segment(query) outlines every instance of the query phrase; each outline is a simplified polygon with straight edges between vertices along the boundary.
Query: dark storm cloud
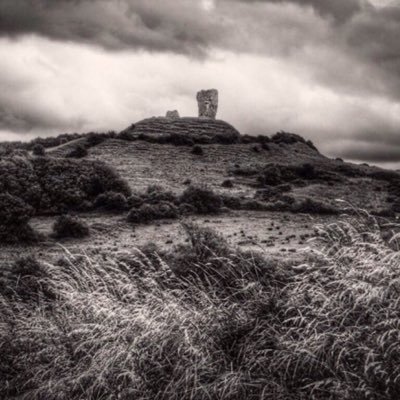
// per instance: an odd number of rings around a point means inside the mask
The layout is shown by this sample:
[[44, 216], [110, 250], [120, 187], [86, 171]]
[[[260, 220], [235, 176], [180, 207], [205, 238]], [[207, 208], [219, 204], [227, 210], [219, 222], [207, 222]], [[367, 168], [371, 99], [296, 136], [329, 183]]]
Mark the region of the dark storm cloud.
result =
[[338, 21], [344, 21], [350, 18], [355, 14], [361, 10], [364, 0], [236, 0], [244, 3], [248, 2], [257, 3], [292, 3], [297, 4], [301, 6], [312, 7], [315, 11], [323, 16], [331, 17]]
[[361, 61], [375, 65], [380, 68], [383, 73], [386, 73], [388, 81], [392, 82], [396, 85], [395, 90], [400, 91], [399, 81], [400, 73], [400, 7], [394, 7], [392, 6], [379, 9], [372, 8], [368, 8], [368, 12], [360, 13], [355, 17], [350, 25], [346, 27], [346, 38], [348, 46], [351, 48]]
[[348, 159], [361, 161], [366, 162], [379, 163], [396, 162], [400, 162], [400, 146], [386, 145], [382, 144], [378, 145], [365, 144], [357, 142], [353, 142], [355, 143], [348, 144], [348, 147], [337, 154], [339, 156]]
[[[246, 0], [207, 0], [215, 3], [215, 9], [208, 13], [203, 0], [39, 0], [1, 0], [0, 5], [0, 34], [13, 36], [26, 33], [34, 33], [57, 39], [88, 42], [111, 48], [141, 48], [151, 50], [168, 50], [180, 53], [204, 53], [211, 45], [235, 47], [235, 40], [241, 48], [240, 39], [242, 35], [248, 38], [247, 48], [252, 49], [251, 42], [258, 39], [246, 36], [248, 32], [259, 31], [262, 35], [265, 30], [260, 29], [266, 22], [270, 24], [274, 21], [269, 18], [271, 11], [263, 6], [270, 4], [296, 4], [302, 8], [312, 7], [315, 11], [325, 17], [343, 21], [361, 11], [361, 3], [367, 0], [293, 0], [289, 1], [275, 0], [252, 1]], [[308, 28], [306, 23], [301, 23], [302, 15], [297, 22], [294, 17], [287, 20], [292, 25], [284, 27], [288, 31], [296, 30], [300, 44], [313, 40], [312, 36], [313, 20], [307, 21], [311, 24]], [[306, 38], [296, 29], [300, 26], [306, 32]], [[285, 47], [285, 35], [280, 39]], [[259, 39], [273, 40], [272, 36]], [[240, 3], [246, 7], [239, 7]], [[248, 19], [249, 14], [253, 20]]]
[[191, 54], [202, 53], [212, 39], [218, 35], [218, 25], [214, 18], [206, 18], [203, 14], [207, 12], [201, 7], [199, 2], [192, 0], [175, 0], [171, 1], [159, 0], [151, 1], [141, 0], [23, 0], [0, 0], [0, 34], [10, 36], [33, 33], [56, 39], [93, 43], [111, 49], [135, 48], [159, 51], [160, 50]]
[[206, 0], [6, 0], [0, 0], [0, 35], [13, 37], [32, 33], [59, 40], [88, 43], [98, 45], [108, 49], [142, 49], [156, 52], [165, 51], [205, 58], [216, 48], [237, 52], [244, 52], [276, 57], [289, 57], [308, 68], [315, 78], [324, 85], [358, 94], [372, 93], [400, 98], [400, 7], [390, 7], [376, 8], [367, 0], [207, 0], [215, 7], [208, 10], [205, 6]]

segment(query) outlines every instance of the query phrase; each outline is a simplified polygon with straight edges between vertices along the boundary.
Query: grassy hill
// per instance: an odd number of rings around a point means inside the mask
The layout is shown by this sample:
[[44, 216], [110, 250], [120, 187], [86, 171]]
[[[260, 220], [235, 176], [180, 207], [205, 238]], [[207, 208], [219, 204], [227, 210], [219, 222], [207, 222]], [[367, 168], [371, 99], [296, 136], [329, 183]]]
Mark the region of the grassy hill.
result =
[[282, 132], [272, 136], [247, 137], [223, 122], [194, 119], [169, 120], [157, 118], [142, 121], [117, 134], [113, 133], [66, 137], [36, 154], [29, 144], [6, 151], [0, 158], [0, 398], [20, 400], [65, 399], [213, 400], [398, 399], [399, 389], [399, 248], [397, 214], [400, 210], [400, 173], [331, 159], [319, 153], [312, 143], [296, 135]]
[[[130, 126], [118, 134], [91, 136], [84, 136], [57, 147], [47, 149], [47, 153], [53, 157], [65, 157], [79, 145], [89, 150], [88, 158], [103, 161], [112, 166], [128, 181], [132, 189], [138, 191], [144, 190], [150, 185], [156, 184], [177, 192], [182, 191], [190, 181], [193, 184], [206, 184], [215, 191], [237, 197], [251, 199], [256, 197], [275, 202], [283, 197], [267, 190], [259, 191], [283, 184], [290, 184], [291, 188], [284, 193], [286, 201], [291, 201], [287, 196], [300, 201], [308, 198], [317, 199], [334, 208], [337, 199], [345, 200], [351, 206], [364, 208], [376, 213], [390, 214], [393, 208], [396, 213], [398, 195], [396, 188], [400, 175], [395, 172], [386, 172], [378, 168], [347, 163], [340, 159], [330, 159], [321, 154], [311, 143], [297, 135], [281, 132], [271, 137], [262, 136], [252, 137], [241, 135], [234, 127], [223, 121], [198, 118], [186, 118], [172, 119], [159, 117], [146, 119]], [[301, 176], [301, 172], [288, 171], [286, 167], [301, 169], [306, 165], [308, 169], [312, 168], [314, 176]], [[196, 154], [195, 145], [202, 154]], [[229, 184], [223, 185], [229, 179]]]

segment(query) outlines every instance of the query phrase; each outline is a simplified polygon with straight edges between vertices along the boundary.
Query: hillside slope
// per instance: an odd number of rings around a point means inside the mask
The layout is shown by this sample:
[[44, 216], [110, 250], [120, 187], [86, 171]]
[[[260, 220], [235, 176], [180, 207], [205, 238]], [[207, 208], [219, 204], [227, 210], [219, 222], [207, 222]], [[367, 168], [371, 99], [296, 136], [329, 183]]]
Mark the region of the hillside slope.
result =
[[[194, 183], [203, 183], [219, 189], [223, 180], [229, 178], [233, 170], [238, 167], [249, 168], [260, 168], [268, 162], [277, 162], [292, 163], [294, 153], [298, 161], [314, 163], [323, 162], [327, 159], [319, 153], [303, 143], [297, 143], [290, 145], [269, 144], [270, 150], [264, 150], [258, 147], [256, 152], [254, 144], [232, 144], [228, 145], [216, 144], [202, 145], [204, 155], [196, 155], [191, 152], [192, 148], [188, 146], [176, 146], [169, 144], [150, 143], [142, 140], [128, 142], [116, 139], [112, 139], [102, 143], [90, 150], [89, 157], [101, 160], [115, 167], [122, 176], [129, 181], [132, 187], [136, 189], [144, 189], [150, 184], [157, 184], [164, 185], [174, 190], [180, 190], [185, 186], [185, 182], [189, 179]], [[242, 186], [248, 187], [249, 179], [245, 177], [236, 177], [237, 183]]]

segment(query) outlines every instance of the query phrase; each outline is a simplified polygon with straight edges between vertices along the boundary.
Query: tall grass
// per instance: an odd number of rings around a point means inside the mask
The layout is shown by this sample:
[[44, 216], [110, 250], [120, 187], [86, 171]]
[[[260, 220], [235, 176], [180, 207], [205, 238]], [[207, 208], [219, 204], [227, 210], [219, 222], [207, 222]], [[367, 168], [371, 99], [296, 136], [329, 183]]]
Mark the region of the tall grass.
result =
[[25, 259], [9, 270], [4, 270], [0, 284], [0, 355], [0, 397], [13, 399], [325, 399], [397, 399], [400, 391], [400, 254], [382, 238], [381, 230], [375, 220], [367, 216], [361, 220], [343, 221], [320, 228], [316, 247], [305, 256], [303, 263], [279, 260], [252, 252], [245, 252], [232, 248], [219, 236], [208, 230], [186, 225], [189, 243], [161, 256], [153, 249], [133, 250], [128, 253], [103, 254], [95, 257], [67, 253], [58, 263], [52, 264]]

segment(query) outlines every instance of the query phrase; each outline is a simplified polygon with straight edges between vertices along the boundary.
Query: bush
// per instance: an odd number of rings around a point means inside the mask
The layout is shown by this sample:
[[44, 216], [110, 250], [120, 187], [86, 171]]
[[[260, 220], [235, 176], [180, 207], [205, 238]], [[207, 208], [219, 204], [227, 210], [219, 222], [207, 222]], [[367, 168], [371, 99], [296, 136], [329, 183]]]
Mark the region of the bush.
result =
[[344, 180], [338, 173], [327, 168], [317, 167], [315, 165], [308, 163], [287, 165], [275, 163], [269, 163], [264, 166], [257, 179], [259, 184], [262, 186], [268, 185], [275, 186], [297, 181], [298, 184], [304, 184], [308, 181], [318, 181], [323, 183], [336, 182], [340, 182]]
[[91, 132], [87, 134], [85, 138], [86, 140], [86, 146], [89, 148], [99, 145], [107, 139], [115, 136], [115, 132], [109, 131], [111, 132], [105, 133], [107, 134], [101, 133]]
[[47, 269], [44, 265], [39, 262], [32, 256], [26, 256], [16, 260], [9, 273], [5, 279], [0, 279], [0, 291], [4, 297], [17, 302], [22, 302], [24, 306], [35, 307], [35, 303], [37, 303], [39, 299], [44, 297], [46, 301], [54, 301], [56, 298], [55, 294], [51, 287], [48, 280], [49, 276]]
[[222, 196], [223, 206], [233, 210], [238, 210], [242, 209], [242, 199], [239, 198], [239, 197], [222, 194], [221, 198]]
[[40, 238], [40, 235], [31, 228], [28, 223], [30, 219], [34, 214], [34, 209], [19, 198], [8, 193], [2, 193], [0, 196], [0, 243], [34, 242]]
[[134, 141], [137, 139], [135, 135], [130, 130], [130, 129], [134, 129], [134, 125], [136, 124], [132, 124], [131, 128], [127, 128], [129, 129], [123, 131], [116, 135], [117, 139], [128, 141]]
[[205, 187], [201, 187], [189, 186], [182, 194], [180, 197], [180, 203], [187, 203], [191, 205], [195, 208], [198, 213], [203, 214], [207, 214], [218, 213], [223, 205], [221, 196], [215, 193], [211, 190]]
[[144, 203], [156, 204], [162, 202], [167, 202], [174, 203], [177, 201], [176, 197], [174, 193], [165, 189], [161, 186], [157, 185], [150, 185], [149, 187], [148, 185], [146, 192], [142, 195]]
[[87, 150], [83, 145], [80, 144], [78, 145], [65, 156], [68, 158], [83, 158], [87, 156], [88, 155], [88, 151]]
[[302, 213], [319, 214], [336, 215], [340, 213], [339, 209], [335, 207], [320, 201], [314, 200], [310, 198], [307, 198], [297, 203], [293, 204], [291, 211], [296, 212]]
[[[79, 160], [55, 158], [36, 158], [31, 161], [29, 167], [21, 168], [15, 174], [20, 177], [22, 173], [32, 177], [28, 180], [24, 179], [24, 186], [12, 185], [16, 193], [20, 193], [24, 200], [36, 208], [38, 213], [54, 214], [66, 212], [72, 210], [87, 210], [87, 205], [92, 204], [98, 195], [109, 191], [120, 193], [126, 197], [130, 195], [131, 191], [127, 182], [120, 177], [116, 171], [103, 163], [98, 161]], [[0, 188], [2, 183], [1, 166], [0, 164]], [[5, 187], [9, 186], [8, 182], [4, 182]], [[22, 190], [25, 186], [26, 191]], [[29, 192], [33, 194], [28, 196]], [[14, 174], [11, 178], [14, 179]]]
[[191, 150], [191, 153], [195, 155], [203, 155], [204, 153], [203, 148], [199, 145], [194, 145]]
[[12, 225], [22, 225], [27, 223], [34, 214], [34, 209], [18, 197], [11, 195], [8, 193], [0, 193], [0, 224], [5, 226]]
[[137, 208], [141, 206], [144, 202], [144, 198], [139, 194], [135, 193], [128, 197], [127, 201], [128, 203], [128, 207], [133, 208]]
[[162, 219], [173, 219], [179, 217], [179, 211], [177, 207], [173, 204], [168, 202], [163, 201], [156, 204], [144, 204], [137, 208], [132, 208], [129, 213], [127, 217], [128, 222], [135, 223], [147, 223], [155, 220]]
[[45, 156], [45, 149], [42, 144], [37, 144], [33, 146], [32, 151], [33, 155], [38, 156]]
[[232, 180], [231, 179], [227, 179], [222, 182], [221, 186], [225, 188], [233, 188], [234, 184]]
[[186, 203], [182, 203], [178, 205], [179, 214], [182, 215], [189, 215], [194, 214], [196, 213], [196, 209], [190, 204]]
[[76, 216], [66, 215], [62, 215], [58, 217], [53, 226], [53, 234], [55, 238], [82, 238], [90, 235], [90, 231], [88, 225], [81, 219]]
[[121, 193], [110, 191], [101, 194], [96, 197], [94, 204], [94, 208], [102, 208], [108, 211], [125, 211], [128, 207], [128, 202], [125, 196]]
[[270, 147], [268, 143], [267, 142], [263, 142], [261, 145], [262, 149], [268, 151], [270, 150]]

